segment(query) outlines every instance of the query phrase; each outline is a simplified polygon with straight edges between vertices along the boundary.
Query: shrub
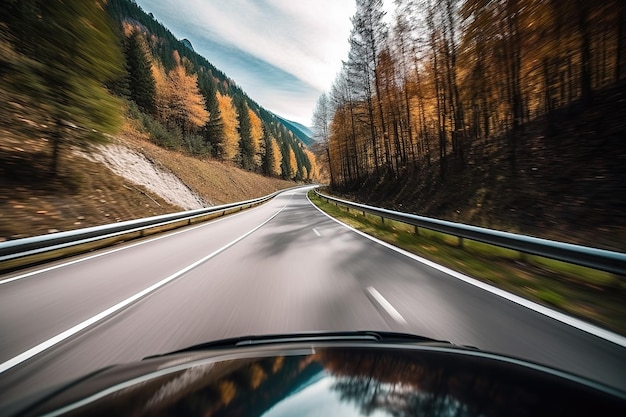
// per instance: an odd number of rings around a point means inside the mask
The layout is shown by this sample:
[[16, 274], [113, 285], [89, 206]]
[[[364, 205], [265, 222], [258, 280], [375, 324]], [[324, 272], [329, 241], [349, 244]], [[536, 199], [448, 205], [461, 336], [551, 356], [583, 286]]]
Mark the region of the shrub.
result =
[[183, 137], [183, 143], [185, 148], [191, 155], [200, 156], [205, 156], [210, 155], [211, 151], [210, 143], [209, 145], [202, 136], [193, 134], [188, 134]]
[[182, 134], [179, 128], [172, 130], [168, 129], [149, 115], [142, 114], [142, 124], [153, 141], [158, 145], [168, 149], [177, 149], [180, 147], [182, 140]]

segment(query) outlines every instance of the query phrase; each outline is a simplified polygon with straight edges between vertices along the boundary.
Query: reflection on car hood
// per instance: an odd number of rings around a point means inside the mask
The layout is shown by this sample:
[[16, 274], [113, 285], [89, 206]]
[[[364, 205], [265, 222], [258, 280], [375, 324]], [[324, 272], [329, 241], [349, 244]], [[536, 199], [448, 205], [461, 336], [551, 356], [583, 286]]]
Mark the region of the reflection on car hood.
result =
[[456, 348], [440, 344], [375, 344], [363, 342], [321, 342], [301, 341], [200, 352], [186, 352], [150, 359], [134, 365], [113, 367], [91, 376], [22, 412], [26, 415], [121, 415], [144, 416], [177, 415], [278, 417], [296, 415], [389, 416], [602, 415], [626, 415], [626, 394], [591, 382], [537, 365], [473, 350]]

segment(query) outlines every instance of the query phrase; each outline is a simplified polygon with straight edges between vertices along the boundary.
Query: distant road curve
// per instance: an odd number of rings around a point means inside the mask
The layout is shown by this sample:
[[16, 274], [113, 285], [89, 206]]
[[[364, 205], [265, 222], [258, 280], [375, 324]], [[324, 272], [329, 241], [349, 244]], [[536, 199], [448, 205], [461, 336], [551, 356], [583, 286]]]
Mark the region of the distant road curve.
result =
[[[401, 331], [516, 356], [574, 372], [626, 390], [626, 339], [608, 332], [614, 341], [606, 340], [598, 329], [528, 302], [515, 302], [515, 297], [439, 267], [379, 243], [336, 222], [308, 202], [305, 189], [284, 192], [262, 206], [193, 227], [0, 277], [0, 398], [0, 404], [114, 363], [125, 362], [211, 340], [245, 335], [327, 330], [390, 330]], [[3, 284], [7, 278], [23, 277]]]

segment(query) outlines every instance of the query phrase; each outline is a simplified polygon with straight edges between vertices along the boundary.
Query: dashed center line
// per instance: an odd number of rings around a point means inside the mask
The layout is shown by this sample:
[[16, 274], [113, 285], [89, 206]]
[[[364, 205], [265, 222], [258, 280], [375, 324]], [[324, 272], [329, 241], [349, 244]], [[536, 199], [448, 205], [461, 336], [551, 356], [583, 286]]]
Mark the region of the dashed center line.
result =
[[315, 228], [312, 229], [315, 234], [319, 237], [321, 237], [321, 235], [319, 231]]
[[407, 322], [401, 314], [372, 286], [369, 286], [366, 288], [369, 293], [378, 303], [393, 319], [399, 323], [403, 324], [407, 324]]
[[503, 290], [445, 267], [383, 241], [356, 229], [334, 218], [318, 207], [309, 199], [309, 203], [324, 216], [363, 237], [414, 260], [483, 290], [553, 319], [570, 326], [626, 348], [626, 337], [621, 335], [559, 312]]

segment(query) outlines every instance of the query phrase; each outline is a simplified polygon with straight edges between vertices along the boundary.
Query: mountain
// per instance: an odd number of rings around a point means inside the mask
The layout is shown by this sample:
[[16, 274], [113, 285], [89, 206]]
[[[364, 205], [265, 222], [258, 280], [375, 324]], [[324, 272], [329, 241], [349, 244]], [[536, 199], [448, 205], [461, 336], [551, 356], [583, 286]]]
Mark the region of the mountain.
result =
[[295, 134], [297, 138], [301, 140], [305, 145], [310, 146], [314, 142], [313, 135], [312, 131], [308, 127], [296, 122], [285, 119], [277, 115], [275, 115], [287, 128]]
[[191, 43], [188, 39], [182, 39], [181, 42], [184, 45], [188, 48], [193, 51], [195, 51]]
[[[257, 103], [232, 79], [195, 51], [187, 39], [179, 40], [150, 13], [146, 12], [132, 0], [108, 0], [106, 10], [119, 27], [120, 42], [124, 45], [129, 72], [130, 99], [137, 104], [146, 128], [162, 147], [176, 148], [199, 155], [210, 155], [219, 160], [232, 162], [244, 169], [270, 176], [299, 181], [310, 181], [319, 172], [313, 154], [305, 147], [311, 141], [305, 127], [282, 119]], [[172, 95], [170, 103], [162, 102], [166, 94]], [[145, 81], [141, 89], [137, 88], [137, 81]], [[157, 89], [149, 87], [151, 77]], [[184, 109], [175, 109], [180, 104]]]
[[[0, 132], [0, 241], [92, 226], [168, 213], [203, 204], [220, 204], [251, 199], [304, 181], [317, 181], [314, 159], [305, 146], [278, 118], [252, 100], [228, 77], [191, 49], [189, 43], [178, 40], [167, 29], [130, 0], [82, 1], [36, 1], [4, 3], [0, 19]], [[228, 144], [230, 155], [220, 153]]]

